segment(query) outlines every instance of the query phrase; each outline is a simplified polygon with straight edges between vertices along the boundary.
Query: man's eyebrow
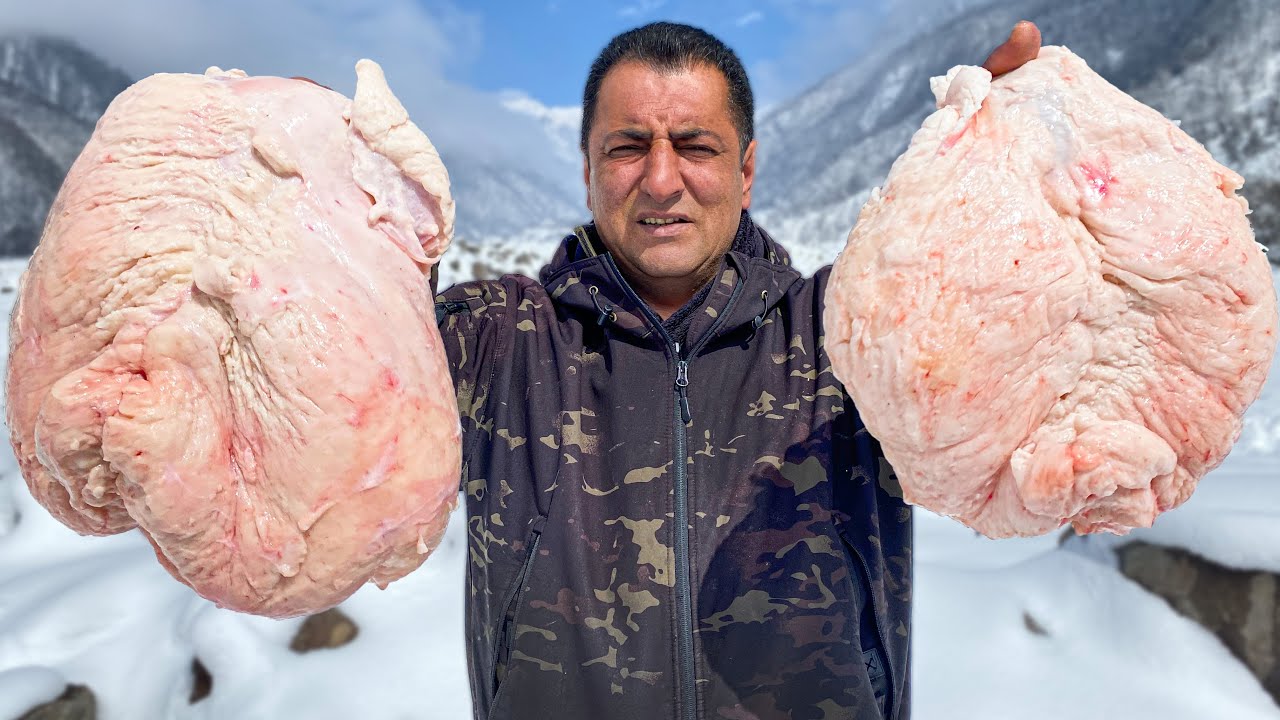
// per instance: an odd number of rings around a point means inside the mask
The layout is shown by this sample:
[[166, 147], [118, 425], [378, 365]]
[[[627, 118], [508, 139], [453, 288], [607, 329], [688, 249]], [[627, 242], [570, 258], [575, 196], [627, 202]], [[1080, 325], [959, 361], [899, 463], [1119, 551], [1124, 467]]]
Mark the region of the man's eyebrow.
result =
[[[608, 133], [604, 138], [606, 142], [617, 137], [635, 141], [646, 142], [652, 141], [653, 136], [652, 132], [637, 128], [628, 128]], [[702, 128], [693, 128], [691, 129], [678, 131], [670, 133], [671, 141], [678, 142], [692, 140], [705, 137], [720, 140], [719, 136], [710, 130]]]
[[627, 129], [619, 130], [608, 133], [604, 138], [606, 142], [612, 139], [619, 137], [631, 140], [646, 142], [652, 139], [652, 132], [645, 130], [629, 128]]
[[701, 128], [694, 128], [689, 130], [679, 131], [671, 133], [671, 139], [674, 141], [684, 141], [696, 139], [704, 137], [708, 137], [719, 140], [719, 136], [715, 133], [709, 130]]

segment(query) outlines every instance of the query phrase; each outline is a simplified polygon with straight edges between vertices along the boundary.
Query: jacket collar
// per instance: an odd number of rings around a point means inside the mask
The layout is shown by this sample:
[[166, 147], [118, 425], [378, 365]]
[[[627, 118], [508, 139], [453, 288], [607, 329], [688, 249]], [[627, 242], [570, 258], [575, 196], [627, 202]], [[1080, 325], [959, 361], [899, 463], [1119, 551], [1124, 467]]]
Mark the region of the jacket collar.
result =
[[[792, 285], [802, 278], [791, 266], [789, 254], [744, 211], [735, 248], [726, 254], [702, 307], [694, 313], [688, 330], [687, 345], [694, 348], [715, 337], [768, 323], [773, 310]], [[579, 226], [563, 239], [550, 263], [538, 275], [553, 302], [572, 312], [585, 315], [584, 322], [604, 326], [607, 330], [653, 341], [665, 342], [666, 336], [656, 315], [639, 299], [596, 234], [594, 224]]]

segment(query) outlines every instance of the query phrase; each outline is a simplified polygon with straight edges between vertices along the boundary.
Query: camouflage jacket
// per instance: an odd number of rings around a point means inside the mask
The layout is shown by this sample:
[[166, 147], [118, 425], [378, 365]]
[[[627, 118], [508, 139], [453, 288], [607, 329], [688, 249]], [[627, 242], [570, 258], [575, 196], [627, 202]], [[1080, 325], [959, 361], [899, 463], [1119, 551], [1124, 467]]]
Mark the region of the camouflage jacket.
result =
[[887, 463], [830, 368], [822, 343], [821, 304], [830, 268], [804, 280], [781, 247], [752, 225], [758, 237], [756, 257], [731, 251], [680, 348], [584, 227], [566, 238], [538, 282], [521, 276], [458, 284], [437, 296], [437, 315], [454, 377], [464, 431], [463, 477], [468, 527], [466, 631], [475, 718], [653, 719], [658, 718], [803, 719], [908, 718], [911, 575], [911, 515]]

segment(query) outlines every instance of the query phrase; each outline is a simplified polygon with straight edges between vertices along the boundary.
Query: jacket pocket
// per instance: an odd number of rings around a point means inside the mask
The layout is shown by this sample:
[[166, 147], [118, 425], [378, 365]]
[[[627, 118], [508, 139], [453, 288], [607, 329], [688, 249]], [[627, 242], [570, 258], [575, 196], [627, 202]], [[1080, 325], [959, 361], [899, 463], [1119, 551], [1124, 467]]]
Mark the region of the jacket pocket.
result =
[[518, 616], [532, 567], [538, 551], [542, 529], [546, 519], [540, 516], [533, 523], [526, 538], [526, 556], [513, 582], [504, 595], [502, 620], [494, 639], [492, 650], [492, 667], [490, 715], [496, 707], [509, 662], [511, 649], [515, 641]]
[[882, 611], [875, 599], [872, 589], [869, 568], [863, 555], [849, 539], [845, 528], [838, 531], [848, 559], [851, 585], [858, 615], [857, 623], [861, 657], [882, 716], [888, 718], [892, 708], [890, 697], [893, 685], [890, 668], [886, 654], [881, 618]]

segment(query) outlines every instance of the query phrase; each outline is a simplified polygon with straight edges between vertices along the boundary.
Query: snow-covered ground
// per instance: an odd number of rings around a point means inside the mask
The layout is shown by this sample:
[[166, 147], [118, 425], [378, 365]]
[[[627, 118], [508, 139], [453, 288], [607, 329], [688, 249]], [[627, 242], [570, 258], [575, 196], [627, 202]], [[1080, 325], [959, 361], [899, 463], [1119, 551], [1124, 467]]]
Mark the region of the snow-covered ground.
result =
[[[419, 570], [383, 591], [368, 585], [341, 607], [359, 626], [358, 638], [340, 649], [296, 655], [287, 646], [301, 620], [276, 621], [221, 611], [166, 575], [137, 531], [108, 538], [83, 538], [60, 525], [30, 498], [5, 441], [0, 449], [0, 720], [15, 717], [31, 705], [56, 697], [68, 681], [91, 686], [103, 720], [306, 718], [423, 718], [461, 720], [470, 717], [462, 632], [463, 522], [452, 523], [440, 549]], [[1072, 539], [1059, 547], [1056, 537], [991, 542], [952, 521], [919, 510], [917, 529], [914, 655], [915, 717], [919, 720], [1009, 719], [1238, 720], [1280, 718], [1280, 711], [1249, 672], [1212, 636], [1118, 573], [1109, 551], [1116, 539], [1105, 536]], [[1280, 368], [1274, 368], [1261, 400], [1251, 409], [1241, 441], [1223, 466], [1208, 476], [1190, 501], [1131, 538], [1184, 546], [1236, 567], [1280, 571]], [[190, 706], [191, 658], [198, 656], [213, 676], [212, 695]], [[21, 263], [0, 264], [0, 311], [7, 316]], [[1044, 633], [1028, 630], [1028, 616]]]

